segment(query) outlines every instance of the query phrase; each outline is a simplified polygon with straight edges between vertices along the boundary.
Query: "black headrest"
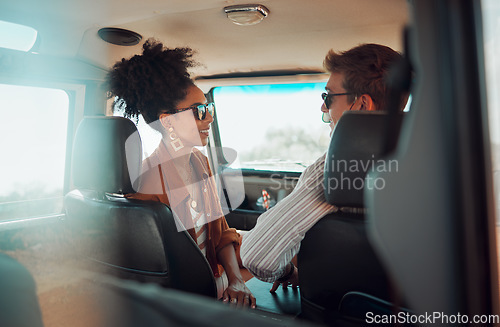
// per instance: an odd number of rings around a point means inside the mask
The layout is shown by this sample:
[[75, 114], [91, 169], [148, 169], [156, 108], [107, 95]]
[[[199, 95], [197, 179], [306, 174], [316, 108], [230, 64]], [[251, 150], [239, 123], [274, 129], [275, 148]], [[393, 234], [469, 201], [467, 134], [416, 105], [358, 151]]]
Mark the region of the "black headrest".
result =
[[[332, 135], [329, 148], [326, 156], [324, 177], [325, 197], [328, 203], [341, 207], [364, 207], [363, 197], [366, 175], [383, 155], [384, 144], [387, 133], [386, 129], [388, 116], [386, 112], [349, 111], [344, 113], [337, 124]], [[373, 187], [384, 187], [385, 180], [372, 181]], [[397, 170], [397, 162], [391, 162], [384, 169]], [[403, 116], [397, 115], [397, 124], [399, 129]]]
[[140, 173], [142, 159], [142, 147], [140, 137], [133, 122], [128, 119], [119, 117], [102, 117], [88, 117], [83, 119], [77, 130], [74, 141], [72, 159], [72, 177], [73, 185], [77, 188], [93, 190], [111, 193], [131, 193], [135, 191], [132, 185], [136, 181]]

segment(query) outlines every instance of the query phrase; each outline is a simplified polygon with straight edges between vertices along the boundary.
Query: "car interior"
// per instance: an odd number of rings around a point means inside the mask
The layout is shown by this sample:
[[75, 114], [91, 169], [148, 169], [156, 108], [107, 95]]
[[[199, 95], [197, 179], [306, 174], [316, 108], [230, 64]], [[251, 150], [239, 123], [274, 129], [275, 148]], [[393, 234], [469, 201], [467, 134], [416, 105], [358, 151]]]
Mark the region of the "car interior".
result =
[[[500, 324], [498, 246], [500, 198], [500, 100], [498, 96], [500, 69], [500, 4], [493, 0], [264, 0], [254, 4], [239, 0], [153, 0], [55, 1], [20, 0], [0, 3], [0, 91], [2, 168], [0, 180], [0, 326], [221, 326], [226, 324], [276, 326], [415, 326], [427, 323], [492, 326]], [[305, 168], [326, 152], [324, 175], [325, 200], [338, 208], [318, 221], [304, 236], [297, 257], [300, 284], [298, 289], [282, 287], [270, 294], [271, 283], [260, 281], [244, 268], [240, 270], [257, 302], [256, 310], [238, 309], [218, 301], [215, 279], [207, 259], [186, 230], [178, 231], [179, 220], [170, 207], [159, 202], [130, 199], [141, 180], [141, 165], [162, 139], [141, 119], [128, 118], [114, 105], [105, 80], [114, 63], [141, 53], [147, 39], [155, 39], [170, 47], [191, 47], [199, 64], [189, 70], [193, 81], [216, 106], [207, 146], [200, 149], [208, 158], [228, 225], [243, 234], [255, 226], [260, 216], [292, 192]], [[401, 53], [404, 59], [393, 67], [387, 81], [392, 98], [383, 112], [346, 111], [332, 131], [322, 120], [322, 96], [329, 76], [323, 65], [328, 50], [343, 51], [367, 42], [385, 45]], [[334, 166], [338, 161], [368, 163], [344, 176]], [[331, 188], [331, 182], [345, 178], [359, 182], [360, 187]], [[397, 110], [401, 96], [410, 94], [404, 113]]]

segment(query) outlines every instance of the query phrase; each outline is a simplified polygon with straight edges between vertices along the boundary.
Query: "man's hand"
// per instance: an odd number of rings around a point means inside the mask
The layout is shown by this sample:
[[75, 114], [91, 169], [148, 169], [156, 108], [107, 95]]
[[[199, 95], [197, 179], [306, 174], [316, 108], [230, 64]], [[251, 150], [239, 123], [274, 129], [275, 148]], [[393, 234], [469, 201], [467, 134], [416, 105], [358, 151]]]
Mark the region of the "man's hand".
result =
[[287, 289], [288, 285], [291, 285], [293, 289], [297, 289], [298, 285], [299, 287], [298, 268], [294, 266], [293, 267], [294, 271], [293, 272], [289, 279], [286, 279], [288, 280], [282, 282], [278, 281], [274, 282], [272, 287], [270, 290], [271, 293], [273, 293], [277, 290], [280, 285], [282, 285], [283, 289]]

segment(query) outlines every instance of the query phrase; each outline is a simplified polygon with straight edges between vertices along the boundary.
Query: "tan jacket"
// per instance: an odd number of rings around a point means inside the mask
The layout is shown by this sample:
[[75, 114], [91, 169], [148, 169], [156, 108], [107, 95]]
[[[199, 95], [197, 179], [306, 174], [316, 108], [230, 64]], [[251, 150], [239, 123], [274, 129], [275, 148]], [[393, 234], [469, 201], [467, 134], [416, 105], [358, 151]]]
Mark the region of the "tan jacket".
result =
[[[186, 187], [177, 170], [171, 161], [173, 159], [165, 148], [166, 145], [162, 141], [154, 153], [143, 162], [143, 172], [141, 176], [141, 184], [137, 193], [128, 195], [129, 198], [144, 200], [160, 201], [170, 207], [173, 213], [196, 242], [196, 234], [193, 227], [192, 218], [188, 204], [190, 197]], [[210, 169], [207, 157], [198, 150], [194, 149], [190, 159], [195, 180], [200, 187], [203, 195], [203, 207], [207, 220], [207, 237], [206, 256], [216, 278], [221, 276], [223, 269], [217, 259], [217, 253], [228, 244], [233, 243], [235, 250], [239, 253], [240, 238], [235, 229], [229, 228], [221, 208], [214, 178]]]

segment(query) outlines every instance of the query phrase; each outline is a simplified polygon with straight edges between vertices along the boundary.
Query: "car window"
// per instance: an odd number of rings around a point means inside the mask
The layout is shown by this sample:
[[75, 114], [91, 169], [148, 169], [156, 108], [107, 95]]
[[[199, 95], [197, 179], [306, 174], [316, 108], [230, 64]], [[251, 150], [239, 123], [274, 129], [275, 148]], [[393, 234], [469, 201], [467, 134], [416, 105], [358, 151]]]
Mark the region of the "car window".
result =
[[47, 215], [61, 212], [64, 183], [69, 98], [64, 90], [0, 84], [0, 108], [4, 108], [0, 130], [1, 150], [4, 155], [0, 172], [0, 220], [15, 219]]
[[230, 165], [234, 168], [250, 168], [260, 170], [283, 171], [302, 171], [326, 151], [329, 140], [330, 126], [322, 121], [322, 114], [320, 110], [322, 103], [321, 95], [324, 91], [326, 83], [299, 83], [295, 84], [279, 84], [236, 86], [226, 86], [213, 89], [213, 96], [216, 107], [216, 119], [220, 135], [221, 146], [235, 150], [239, 158]]

